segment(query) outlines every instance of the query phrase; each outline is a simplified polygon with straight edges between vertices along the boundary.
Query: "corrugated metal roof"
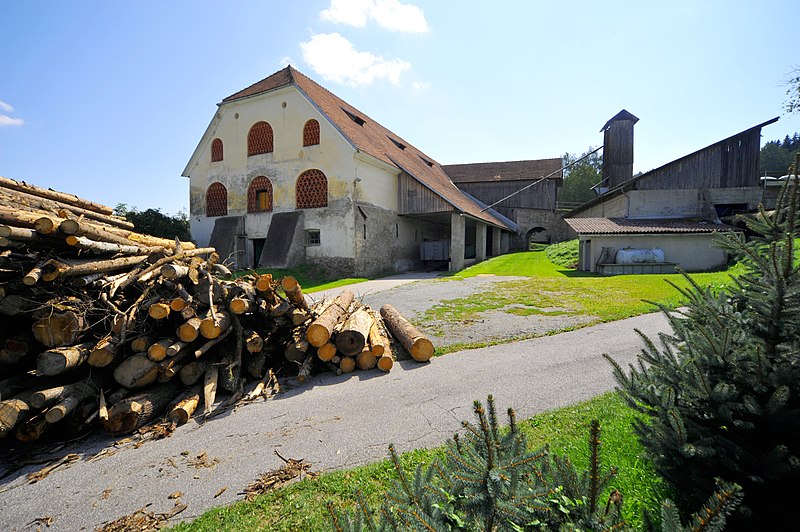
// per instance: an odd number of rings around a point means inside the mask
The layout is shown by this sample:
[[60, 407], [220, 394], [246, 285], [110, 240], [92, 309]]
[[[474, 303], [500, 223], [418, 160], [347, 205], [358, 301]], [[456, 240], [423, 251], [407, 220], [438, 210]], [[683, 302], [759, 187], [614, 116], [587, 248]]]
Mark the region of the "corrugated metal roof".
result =
[[289, 85], [294, 85], [312, 101], [318, 108], [349, 141], [358, 149], [388, 164], [406, 172], [437, 194], [457, 209], [476, 218], [503, 228], [510, 229], [501, 219], [487, 212], [482, 212], [480, 207], [460, 191], [437, 162], [403, 139], [292, 67], [287, 67], [252, 85], [223, 99], [222, 104], [253, 96]]
[[579, 234], [640, 234], [644, 233], [657, 234], [692, 233], [709, 233], [717, 231], [725, 231], [738, 230], [737, 228], [723, 224], [718, 224], [707, 220], [689, 219], [636, 219], [614, 218], [569, 218], [565, 220], [568, 225]]

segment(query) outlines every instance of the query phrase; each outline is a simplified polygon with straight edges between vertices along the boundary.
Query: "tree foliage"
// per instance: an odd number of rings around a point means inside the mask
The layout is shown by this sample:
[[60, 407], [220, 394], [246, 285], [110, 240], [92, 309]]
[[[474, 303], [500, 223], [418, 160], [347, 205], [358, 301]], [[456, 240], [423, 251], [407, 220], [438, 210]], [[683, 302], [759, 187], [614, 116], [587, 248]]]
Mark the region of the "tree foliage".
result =
[[795, 155], [800, 149], [800, 135], [796, 131], [792, 137], [786, 135], [783, 141], [775, 140], [766, 142], [760, 151], [759, 170], [759, 175], [769, 175], [775, 177], [781, 176], [787, 174], [789, 166], [791, 165]]
[[140, 212], [136, 207], [128, 207], [128, 204], [120, 203], [114, 208], [114, 213], [124, 217], [136, 227], [136, 231], [142, 233], [154, 236], [172, 239], [177, 238], [183, 241], [190, 241], [191, 239], [189, 220], [185, 212], [181, 212], [176, 215], [170, 215], [162, 213], [160, 209], [156, 209], [150, 208]]
[[[563, 182], [558, 194], [561, 202], [577, 202], [582, 203], [593, 199], [597, 194], [590, 188], [602, 181], [602, 156], [597, 152], [565, 170]], [[561, 160], [564, 166], [574, 162], [594, 150], [591, 146], [587, 151], [580, 155], [565, 153]]]
[[787, 99], [785, 103], [785, 109], [787, 113], [793, 113], [800, 112], [800, 67], [795, 67], [793, 71], [788, 76], [786, 81], [787, 91]]
[[647, 417], [634, 427], [660, 474], [675, 488], [678, 506], [685, 512], [697, 505], [713, 486], [717, 477], [742, 485], [745, 499], [736, 519], [738, 525], [767, 530], [782, 529], [800, 484], [800, 270], [795, 259], [795, 243], [800, 234], [797, 187], [794, 181], [787, 181], [780, 193], [775, 211], [754, 216], [747, 225], [757, 236], [746, 241], [738, 232], [721, 237], [718, 244], [747, 265], [747, 272], [735, 280], [733, 287], [717, 293], [693, 283], [689, 290], [680, 290], [688, 301], [686, 311], [666, 312], [674, 332], [661, 337], [660, 346], [644, 336], [646, 347], [640, 355], [640, 364], [626, 372], [615, 363], [615, 376], [628, 403]]

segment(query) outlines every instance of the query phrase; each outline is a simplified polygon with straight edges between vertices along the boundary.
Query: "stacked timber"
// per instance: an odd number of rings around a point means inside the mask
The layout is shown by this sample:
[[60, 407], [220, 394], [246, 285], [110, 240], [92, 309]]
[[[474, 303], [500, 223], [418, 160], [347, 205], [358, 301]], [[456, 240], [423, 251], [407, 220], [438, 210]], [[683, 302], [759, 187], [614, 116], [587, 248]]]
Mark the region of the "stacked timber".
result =
[[391, 370], [396, 354], [406, 348], [417, 361], [429, 359], [433, 347], [419, 355], [420, 334], [397, 313], [376, 312], [360, 304], [348, 289], [332, 300], [309, 304], [298, 282], [290, 276], [278, 282], [269, 275], [246, 275], [235, 279], [212, 249], [142, 234], [110, 208], [67, 194], [43, 189], [0, 177], [0, 437], [31, 443], [47, 435], [71, 437], [101, 426], [114, 435], [128, 433], [164, 416], [178, 424], [237, 402], [247, 382], [257, 381], [252, 398], [274, 382], [276, 373], [295, 374], [301, 380], [318, 371]]

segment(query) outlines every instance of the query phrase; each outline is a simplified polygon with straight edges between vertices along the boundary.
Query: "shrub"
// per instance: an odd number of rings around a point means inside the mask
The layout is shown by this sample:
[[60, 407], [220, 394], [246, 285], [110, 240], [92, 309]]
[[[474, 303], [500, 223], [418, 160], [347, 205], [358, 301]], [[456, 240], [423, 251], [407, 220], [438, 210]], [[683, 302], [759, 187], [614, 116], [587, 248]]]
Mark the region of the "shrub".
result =
[[647, 419], [634, 426], [640, 440], [651, 456], [659, 473], [674, 487], [679, 508], [686, 514], [713, 488], [716, 476], [743, 486], [744, 502], [733, 522], [742, 527], [778, 530], [791, 513], [800, 480], [800, 271], [793, 260], [798, 229], [798, 188], [791, 184], [783, 188], [776, 209], [770, 213], [762, 211], [747, 224], [758, 236], [746, 241], [739, 233], [723, 236], [718, 244], [741, 259], [746, 270], [731, 287], [713, 292], [692, 282], [690, 289], [680, 290], [689, 302], [685, 310], [667, 314], [674, 332], [661, 338], [660, 346], [644, 336], [646, 346], [641, 354], [638, 368], [631, 367], [628, 374], [614, 363], [616, 377], [624, 397], [632, 407], [645, 414]]

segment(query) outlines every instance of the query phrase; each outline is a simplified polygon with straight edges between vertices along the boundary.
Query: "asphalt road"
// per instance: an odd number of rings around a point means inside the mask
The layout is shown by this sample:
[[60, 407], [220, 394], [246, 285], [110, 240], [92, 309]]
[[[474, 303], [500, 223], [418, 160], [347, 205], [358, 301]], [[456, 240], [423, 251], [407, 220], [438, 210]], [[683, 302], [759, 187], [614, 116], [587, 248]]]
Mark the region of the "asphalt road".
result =
[[[53, 517], [49, 530], [88, 530], [150, 504], [149, 511], [165, 512], [173, 507], [172, 492], [182, 492], [181, 500], [189, 506], [178, 518], [188, 519], [214, 507], [242, 499], [240, 492], [261, 474], [282, 465], [274, 450], [289, 458], [310, 460], [314, 470], [346, 468], [386, 457], [388, 444], [395, 443], [399, 451], [440, 445], [460, 427], [461, 420], [472, 419], [471, 402], [493, 393], [501, 410], [513, 405], [520, 418], [587, 399], [615, 387], [610, 366], [601, 356], [607, 352], [623, 364], [634, 361], [643, 344], [634, 331], [636, 327], [652, 338], [669, 329], [666, 319], [657, 313], [561, 334], [445, 355], [423, 365], [408, 360], [395, 365], [392, 372], [317, 376], [270, 401], [250, 404], [200, 425], [193, 421], [177, 429], [170, 438], [147, 442], [138, 449], [129, 444], [103, 451], [111, 441], [99, 435], [66, 452], [81, 453], [81, 459], [30, 485], [25, 476], [42, 468], [42, 464], [29, 466], [0, 481], [0, 530], [36, 530], [38, 518]], [[196, 460], [204, 452], [206, 460]]]

